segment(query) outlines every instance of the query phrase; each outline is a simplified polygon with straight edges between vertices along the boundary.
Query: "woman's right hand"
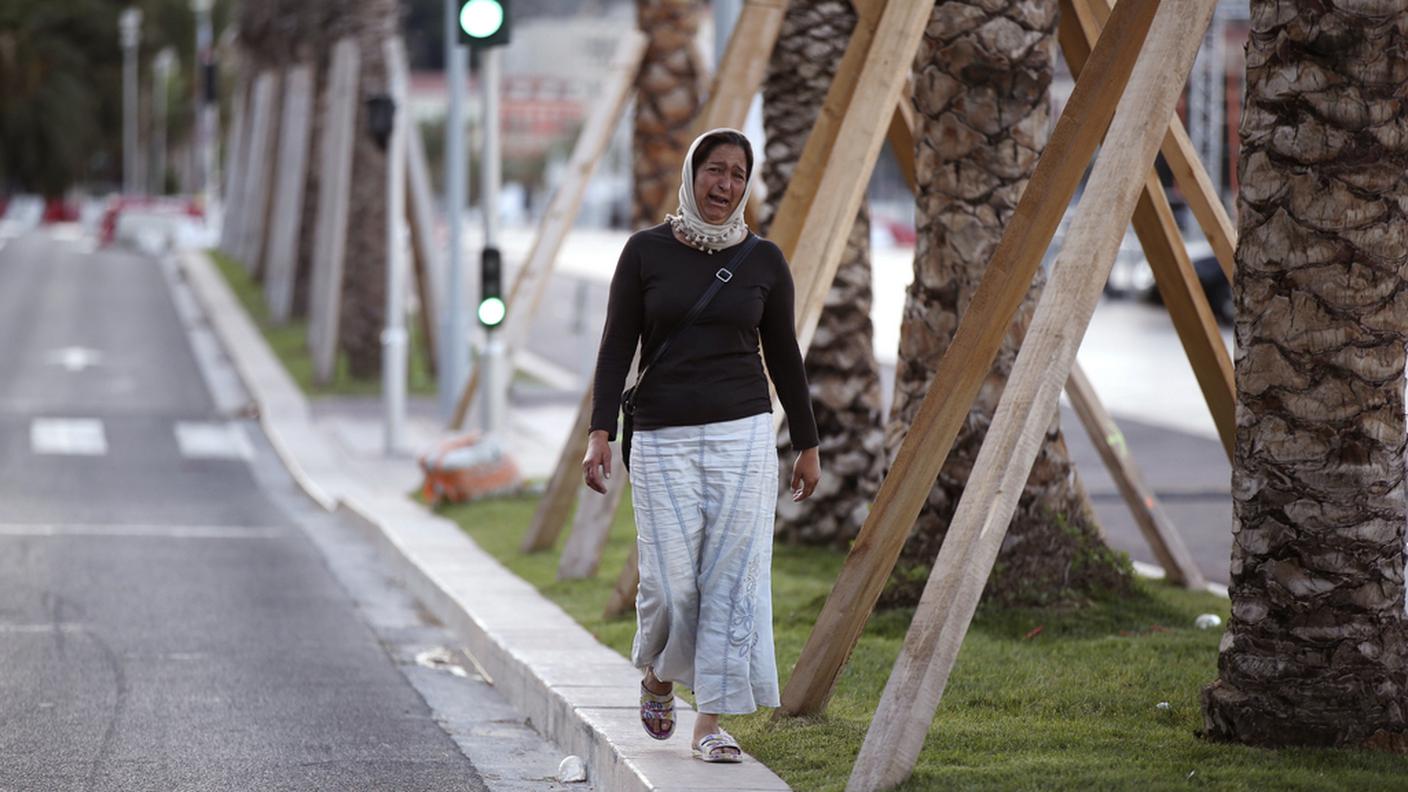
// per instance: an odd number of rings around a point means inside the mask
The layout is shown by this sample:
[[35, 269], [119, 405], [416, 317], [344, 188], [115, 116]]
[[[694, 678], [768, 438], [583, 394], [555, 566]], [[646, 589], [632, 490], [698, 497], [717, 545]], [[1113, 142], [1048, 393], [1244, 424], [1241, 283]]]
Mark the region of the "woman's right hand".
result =
[[606, 482], [611, 478], [611, 450], [609, 444], [607, 430], [594, 430], [589, 433], [588, 447], [582, 463], [585, 483], [593, 490], [604, 495], [607, 491]]

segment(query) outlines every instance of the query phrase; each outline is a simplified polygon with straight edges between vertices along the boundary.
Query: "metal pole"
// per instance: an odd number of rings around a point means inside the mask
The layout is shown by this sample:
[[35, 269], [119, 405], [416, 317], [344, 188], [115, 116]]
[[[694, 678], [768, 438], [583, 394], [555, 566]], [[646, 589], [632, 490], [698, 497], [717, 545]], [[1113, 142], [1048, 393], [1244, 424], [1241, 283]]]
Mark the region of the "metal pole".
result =
[[211, 17], [212, 0], [192, 0], [192, 7], [196, 17], [196, 72], [194, 81], [195, 91], [197, 151], [196, 158], [197, 188], [202, 194], [202, 203], [208, 228], [213, 228], [217, 210], [217, 184], [216, 129], [218, 110], [213, 90], [215, 62]]
[[142, 12], [136, 8], [126, 8], [119, 17], [120, 40], [124, 52], [123, 79], [123, 188], [124, 194], [133, 195], [140, 191], [138, 176], [138, 62], [138, 49]]
[[[481, 72], [480, 79], [483, 93], [484, 153], [482, 165], [481, 207], [484, 220], [485, 247], [497, 247], [499, 227], [500, 145], [500, 47], [491, 47], [480, 52]], [[505, 353], [503, 344], [494, 330], [487, 330], [482, 369], [484, 373], [482, 425], [486, 434], [494, 433], [505, 414], [506, 384], [503, 368]]]
[[167, 160], [166, 144], [167, 140], [167, 90], [175, 57], [173, 50], [168, 47], [162, 49], [153, 59], [152, 67], [153, 73], [152, 106], [153, 125], [152, 158], [149, 176], [150, 192], [154, 195], [162, 195], [165, 191]]
[[452, 416], [468, 370], [469, 335], [464, 311], [463, 248], [461, 229], [465, 204], [466, 180], [463, 100], [466, 93], [467, 49], [458, 42], [458, 3], [454, 0], [445, 0], [445, 65], [448, 81], [448, 108], [446, 138], [446, 217], [448, 233], [447, 292], [441, 319], [439, 407], [441, 421], [448, 421]]
[[407, 228], [405, 212], [406, 194], [406, 138], [408, 122], [406, 68], [399, 41], [389, 38], [384, 45], [393, 110], [392, 130], [387, 151], [387, 297], [385, 327], [382, 335], [383, 353], [383, 391], [385, 407], [385, 451], [388, 456], [396, 455], [403, 447], [407, 378], [407, 332], [405, 324], [406, 286], [406, 248]]

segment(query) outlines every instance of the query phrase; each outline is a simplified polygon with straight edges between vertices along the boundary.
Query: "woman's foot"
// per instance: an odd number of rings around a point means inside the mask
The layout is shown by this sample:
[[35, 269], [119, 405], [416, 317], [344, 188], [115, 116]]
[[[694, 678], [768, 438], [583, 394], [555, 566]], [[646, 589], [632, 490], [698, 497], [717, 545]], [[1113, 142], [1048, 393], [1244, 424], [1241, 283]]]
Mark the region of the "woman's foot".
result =
[[663, 682], [654, 676], [653, 670], [648, 669], [641, 685], [640, 704], [640, 717], [644, 728], [648, 735], [657, 740], [667, 740], [673, 733], [675, 724], [673, 687], [672, 683]]
[[711, 763], [741, 763], [741, 749], [735, 739], [726, 732], [719, 731], [706, 735], [698, 740], [693, 747], [693, 757]]
[[735, 739], [721, 728], [718, 714], [699, 713], [696, 719], [692, 744], [692, 751], [694, 757], [710, 763], [741, 763], [741, 749]]

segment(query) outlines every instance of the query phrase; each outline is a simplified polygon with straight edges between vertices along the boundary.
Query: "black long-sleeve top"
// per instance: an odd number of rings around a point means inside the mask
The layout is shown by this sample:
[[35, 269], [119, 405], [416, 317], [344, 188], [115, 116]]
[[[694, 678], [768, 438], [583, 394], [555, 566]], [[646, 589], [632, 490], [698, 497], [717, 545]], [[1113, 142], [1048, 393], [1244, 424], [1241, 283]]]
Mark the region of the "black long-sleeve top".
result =
[[[794, 331], [794, 286], [787, 263], [777, 245], [762, 239], [696, 320], [680, 333], [637, 391], [634, 425], [637, 430], [734, 420], [771, 411], [771, 399], [759, 350], [760, 345], [787, 419], [794, 449], [802, 450], [818, 446], [818, 435], [802, 358]], [[642, 367], [707, 289], [720, 268], [732, 259], [735, 247], [708, 254], [678, 241], [666, 223], [633, 234], [623, 248], [610, 287], [607, 315], [596, 366], [590, 430], [605, 430], [615, 439], [622, 389], [639, 340]]]

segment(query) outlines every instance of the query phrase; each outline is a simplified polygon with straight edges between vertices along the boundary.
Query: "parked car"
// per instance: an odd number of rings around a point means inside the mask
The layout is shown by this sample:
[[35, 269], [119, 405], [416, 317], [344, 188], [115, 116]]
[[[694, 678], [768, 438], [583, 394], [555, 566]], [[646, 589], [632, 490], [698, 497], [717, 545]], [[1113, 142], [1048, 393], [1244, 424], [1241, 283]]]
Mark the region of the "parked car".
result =
[[[1201, 286], [1216, 321], [1223, 325], [1231, 325], [1235, 317], [1232, 290], [1209, 243], [1205, 241], [1198, 241], [1188, 245], [1188, 253]], [[1149, 302], [1161, 304], [1162, 300], [1157, 288], [1151, 284], [1141, 296]]]
[[[1224, 325], [1230, 325], [1234, 319], [1232, 290], [1209, 243], [1200, 240], [1188, 244], [1188, 253], [1201, 286], [1216, 321]], [[1106, 293], [1115, 296], [1130, 296], [1157, 304], [1162, 302], [1152, 271], [1142, 253], [1134, 257], [1126, 256], [1127, 246], [1122, 244], [1120, 257], [1117, 261], [1106, 287]]]

